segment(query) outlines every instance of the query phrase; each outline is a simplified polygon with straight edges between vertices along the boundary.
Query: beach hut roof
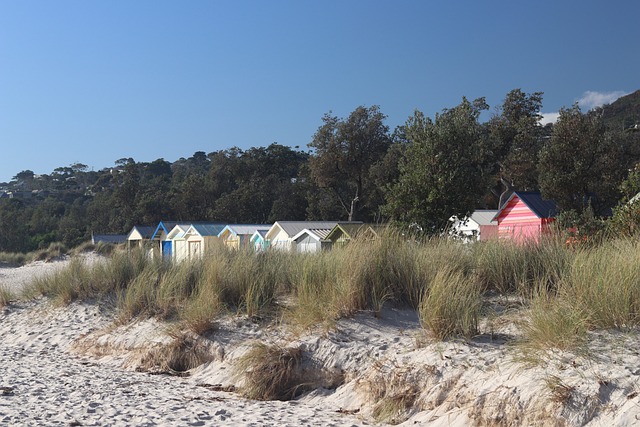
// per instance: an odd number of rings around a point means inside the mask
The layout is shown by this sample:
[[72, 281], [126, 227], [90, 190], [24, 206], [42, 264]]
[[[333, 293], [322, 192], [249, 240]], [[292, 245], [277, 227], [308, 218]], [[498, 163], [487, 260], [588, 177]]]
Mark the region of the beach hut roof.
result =
[[193, 228], [199, 235], [204, 236], [213, 236], [217, 237], [220, 232], [225, 228], [226, 224], [220, 223], [193, 223], [186, 232], [188, 233]]
[[267, 232], [271, 226], [271, 224], [233, 224], [225, 226], [218, 235], [218, 237], [222, 236], [225, 232], [227, 230], [235, 236], [240, 235], [250, 235], [254, 234], [257, 230], [263, 230]]
[[317, 240], [325, 240], [333, 228], [313, 228], [309, 229], [304, 229], [292, 237], [292, 240], [297, 240], [305, 234], [308, 234]]
[[267, 232], [270, 230], [266, 229], [257, 229], [252, 235], [250, 239], [251, 242], [253, 242], [259, 237], [263, 239], [263, 240], [266, 239]]
[[479, 225], [495, 225], [494, 217], [498, 214], [498, 210], [477, 210], [472, 213], [470, 218], [474, 221]]
[[504, 208], [517, 196], [534, 214], [540, 218], [551, 218], [556, 216], [558, 212], [557, 204], [554, 201], [543, 199], [540, 192], [514, 192], [498, 211], [493, 218], [493, 220], [497, 220]]
[[[169, 234], [169, 232], [180, 222], [174, 221], [160, 221], [153, 234], [151, 237], [152, 241], [153, 240], [157, 238], [160, 238], [161, 233], [164, 231], [165, 234]], [[188, 228], [188, 223], [187, 226]]]
[[153, 234], [154, 234], [155, 228], [156, 227], [150, 226], [146, 226], [134, 225], [132, 229], [127, 235], [127, 239], [129, 239], [133, 233], [137, 231], [142, 237], [144, 239], [150, 239]]

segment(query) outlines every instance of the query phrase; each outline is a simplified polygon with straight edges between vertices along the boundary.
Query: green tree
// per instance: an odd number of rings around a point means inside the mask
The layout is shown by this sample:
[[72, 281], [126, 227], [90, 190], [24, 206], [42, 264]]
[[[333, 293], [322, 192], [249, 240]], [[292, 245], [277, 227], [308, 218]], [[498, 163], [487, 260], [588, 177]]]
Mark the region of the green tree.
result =
[[384, 157], [391, 143], [388, 126], [384, 124], [386, 117], [377, 106], [367, 107], [359, 106], [344, 120], [326, 113], [322, 119], [323, 123], [315, 134], [309, 146], [315, 152], [310, 161], [311, 177], [320, 188], [330, 192], [350, 221], [363, 218], [368, 220], [377, 207], [371, 206], [371, 196], [374, 190], [374, 184], [370, 178], [370, 168]]
[[417, 110], [407, 123], [405, 131], [410, 142], [399, 165], [400, 174], [398, 180], [388, 188], [385, 212], [402, 225], [414, 225], [428, 233], [438, 233], [445, 226], [452, 215], [462, 217], [473, 211], [478, 203], [485, 188], [483, 167], [484, 159], [483, 148], [486, 144], [486, 132], [478, 120], [481, 112], [487, 108], [484, 98], [477, 99], [471, 103], [464, 97], [461, 104], [436, 116], [433, 121]]
[[539, 152], [542, 146], [542, 136], [543, 128], [540, 124], [543, 92], [525, 93], [520, 89], [514, 89], [507, 94], [503, 103], [499, 108], [499, 114], [493, 117], [488, 124], [490, 135], [489, 146], [493, 156], [496, 185], [493, 192], [501, 193], [503, 184], [510, 189], [523, 190], [535, 190], [538, 186], [538, 180], [537, 165]]
[[562, 210], [574, 210], [580, 214], [590, 205], [596, 215], [604, 214], [620, 200], [619, 186], [628, 170], [630, 159], [625, 156], [624, 146], [607, 131], [598, 113], [594, 112], [583, 114], [577, 104], [570, 109], [561, 109], [559, 118], [554, 127], [552, 135], [541, 150], [538, 168], [540, 189], [544, 197], [555, 201]]
[[30, 216], [30, 210], [21, 199], [0, 199], [0, 247], [3, 251], [14, 252], [27, 252], [36, 248], [32, 246], [28, 225], [28, 219]]

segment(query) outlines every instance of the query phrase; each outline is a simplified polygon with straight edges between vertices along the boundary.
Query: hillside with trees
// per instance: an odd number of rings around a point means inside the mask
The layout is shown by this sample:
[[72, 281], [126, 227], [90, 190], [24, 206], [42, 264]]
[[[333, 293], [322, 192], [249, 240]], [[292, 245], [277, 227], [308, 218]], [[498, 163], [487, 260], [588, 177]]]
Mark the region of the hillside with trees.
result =
[[129, 157], [116, 160], [113, 166], [93, 172], [80, 162], [40, 175], [28, 170], [18, 172], [10, 182], [0, 184], [0, 251], [27, 252], [59, 241], [70, 247], [89, 239], [92, 233], [126, 233], [135, 224], [156, 225], [160, 220], [215, 221], [234, 223], [269, 223], [279, 220], [325, 219], [393, 222], [401, 226], [412, 226], [427, 233], [439, 232], [451, 215], [462, 216], [478, 208], [494, 208], [513, 190], [541, 190], [544, 196], [556, 200], [562, 209], [580, 215], [587, 210], [596, 215], [605, 215], [640, 184], [640, 133], [633, 127], [640, 122], [640, 90], [609, 105], [585, 113], [576, 106], [562, 109], [556, 125], [540, 126], [543, 93], [526, 94], [517, 88], [506, 95], [502, 104], [487, 122], [479, 122], [481, 112], [490, 108], [482, 98], [472, 101], [463, 98], [459, 105], [444, 110], [431, 119], [418, 110], [403, 125], [391, 131], [379, 106], [360, 106], [344, 118], [325, 113], [315, 134], [311, 135], [307, 150], [275, 144], [243, 150], [236, 147], [208, 153], [200, 151], [172, 163], [162, 159], [140, 163]]

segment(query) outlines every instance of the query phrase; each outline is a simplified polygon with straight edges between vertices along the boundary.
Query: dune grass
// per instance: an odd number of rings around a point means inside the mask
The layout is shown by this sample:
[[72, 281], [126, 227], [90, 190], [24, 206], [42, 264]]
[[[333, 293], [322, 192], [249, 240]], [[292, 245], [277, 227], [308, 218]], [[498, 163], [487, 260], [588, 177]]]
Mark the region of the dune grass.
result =
[[555, 287], [560, 279], [564, 276], [575, 255], [561, 240], [552, 236], [545, 236], [540, 243], [532, 242], [518, 243], [507, 241], [491, 241], [473, 246], [478, 279], [486, 289], [492, 289], [504, 295], [513, 294], [518, 294], [524, 297], [531, 297], [536, 288], [541, 282], [545, 282], [549, 287]]
[[2, 308], [8, 306], [14, 298], [14, 296], [12, 292], [5, 286], [1, 284], [0, 285], [0, 308]]
[[523, 342], [534, 347], [568, 348], [578, 345], [589, 329], [634, 327], [640, 323], [640, 244], [630, 240], [612, 240], [576, 250], [550, 238], [538, 244], [513, 244], [499, 241], [464, 245], [444, 239], [409, 240], [400, 235], [392, 233], [375, 241], [353, 241], [348, 245], [315, 254], [301, 254], [270, 251], [258, 254], [248, 251], [233, 251], [222, 247], [198, 261], [174, 263], [151, 259], [142, 251], [116, 250], [104, 261], [90, 263], [74, 257], [66, 268], [35, 281], [31, 289], [64, 305], [77, 300], [106, 298], [115, 301], [123, 320], [144, 316], [180, 321], [196, 334], [203, 334], [215, 328], [215, 319], [225, 313], [241, 313], [255, 319], [282, 318], [289, 324], [304, 329], [320, 324], [331, 328], [337, 320], [364, 310], [378, 316], [386, 303], [417, 309], [424, 329], [435, 338], [470, 337], [478, 333], [484, 291], [517, 296], [526, 321], [522, 323]]
[[261, 343], [256, 343], [235, 365], [235, 377], [244, 379], [244, 385], [241, 390], [245, 397], [258, 400], [290, 400], [302, 391], [304, 380], [301, 374], [300, 368], [302, 361], [302, 350], [298, 347], [283, 347], [276, 345], [268, 345]]
[[611, 241], [592, 250], [578, 254], [566, 279], [563, 283], [563, 298], [577, 309], [585, 309], [589, 328], [625, 328], [640, 325], [640, 246], [636, 241], [626, 240], [624, 241]]
[[545, 285], [541, 283], [531, 300], [528, 315], [524, 317], [521, 323], [523, 337], [520, 341], [519, 346], [525, 359], [536, 360], [535, 353], [544, 352], [549, 349], [574, 350], [583, 344], [587, 336], [587, 312], [583, 308], [571, 303], [566, 296], [559, 297], [550, 293]]
[[19, 253], [4, 252], [0, 252], [0, 264], [4, 264], [10, 266], [21, 266], [31, 261], [31, 258], [29, 254]]
[[462, 272], [448, 269], [442, 269], [436, 273], [430, 287], [426, 289], [419, 306], [419, 315], [421, 323], [428, 333], [437, 339], [442, 340], [457, 337], [463, 337], [470, 338], [477, 334], [479, 317], [482, 305], [480, 285]]

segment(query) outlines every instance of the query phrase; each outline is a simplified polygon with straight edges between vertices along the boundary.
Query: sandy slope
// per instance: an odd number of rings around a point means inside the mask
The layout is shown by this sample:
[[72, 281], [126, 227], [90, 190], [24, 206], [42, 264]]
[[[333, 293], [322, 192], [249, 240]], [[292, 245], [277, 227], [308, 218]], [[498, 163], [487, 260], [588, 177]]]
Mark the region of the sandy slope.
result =
[[198, 386], [190, 379], [126, 371], [106, 363], [100, 363], [71, 354], [67, 351], [73, 340], [95, 328], [107, 326], [109, 320], [94, 306], [76, 304], [64, 309], [53, 309], [42, 303], [28, 303], [11, 307], [0, 315], [0, 406], [0, 425], [93, 425], [97, 426], [112, 425], [269, 425], [348, 425], [361, 424], [358, 420], [335, 413], [328, 408], [313, 403], [303, 404], [296, 402], [254, 402], [239, 398], [234, 394], [218, 392]]
[[[366, 312], [340, 322], [329, 332], [320, 329], [297, 336], [282, 326], [262, 326], [236, 315], [221, 320], [215, 333], [204, 343], [212, 360], [191, 371], [189, 378], [136, 372], [150, 352], [172, 342], [168, 326], [150, 319], [114, 326], [112, 314], [90, 304], [74, 304], [66, 308], [54, 308], [44, 301], [14, 304], [0, 312], [0, 425], [363, 425], [369, 423], [378, 402], [400, 402], [400, 410], [388, 419], [406, 425], [638, 425], [640, 421], [640, 337], [638, 331], [591, 333], [589, 356], [552, 352], [541, 365], [529, 367], [519, 361], [511, 343], [518, 332], [509, 321], [497, 321], [482, 330], [492, 332], [469, 341], [429, 342], [413, 313], [388, 307], [379, 319]], [[302, 348], [309, 381], [324, 385], [292, 402], [260, 402], [247, 400], [232, 392], [214, 391], [221, 387], [202, 387], [220, 384], [224, 387], [242, 385], [230, 374], [236, 361], [255, 341]], [[45, 264], [2, 272], [17, 283], [26, 283], [25, 275], [43, 273], [58, 266]]]

